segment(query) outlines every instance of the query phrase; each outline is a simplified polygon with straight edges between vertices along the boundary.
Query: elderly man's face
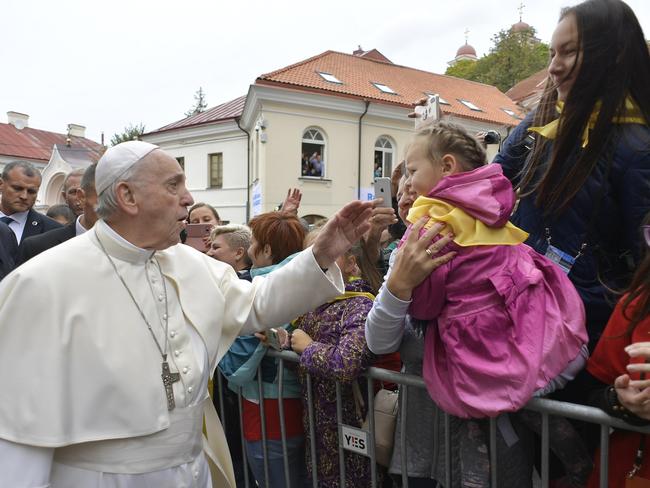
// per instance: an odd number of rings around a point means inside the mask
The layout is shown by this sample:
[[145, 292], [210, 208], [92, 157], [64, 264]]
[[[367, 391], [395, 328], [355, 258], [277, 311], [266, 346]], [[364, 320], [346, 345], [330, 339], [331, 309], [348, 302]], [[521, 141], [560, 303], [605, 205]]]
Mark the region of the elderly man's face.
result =
[[185, 185], [185, 174], [175, 159], [160, 150], [156, 150], [149, 155], [143, 165], [141, 176], [133, 185], [133, 190], [138, 206], [137, 218], [140, 223], [146, 227], [147, 240], [144, 248], [160, 250], [167, 248], [180, 242], [180, 233], [184, 226], [188, 215], [187, 207], [195, 203]]
[[3, 213], [10, 215], [14, 213], [21, 212], [31, 209], [34, 206], [41, 182], [41, 178], [39, 174], [35, 174], [32, 176], [27, 176], [22, 168], [15, 167], [8, 172], [8, 177], [4, 180], [0, 179], [0, 191], [2, 195], [1, 205]]
[[74, 175], [69, 177], [64, 188], [63, 187], [62, 194], [65, 202], [72, 210], [78, 217], [83, 211], [80, 200], [78, 196], [78, 191], [80, 186], [81, 180], [81, 175]]

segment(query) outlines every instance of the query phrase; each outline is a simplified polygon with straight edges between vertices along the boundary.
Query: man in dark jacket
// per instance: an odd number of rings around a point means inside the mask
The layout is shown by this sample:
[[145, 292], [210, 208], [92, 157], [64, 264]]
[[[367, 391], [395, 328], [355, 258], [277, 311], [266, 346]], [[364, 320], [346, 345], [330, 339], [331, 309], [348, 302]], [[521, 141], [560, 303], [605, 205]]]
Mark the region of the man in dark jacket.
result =
[[61, 224], [37, 212], [33, 209], [41, 182], [41, 176], [37, 169], [29, 162], [19, 161], [9, 163], [4, 168], [0, 180], [0, 191], [2, 195], [0, 202], [0, 220], [9, 226], [14, 233], [18, 243], [29, 236], [41, 234], [53, 229], [60, 228]]
[[13, 256], [16, 254], [17, 244], [15, 236], [6, 224], [0, 222], [0, 280], [2, 280], [7, 274], [13, 270], [14, 266], [14, 260]]
[[95, 188], [95, 169], [96, 165], [90, 165], [84, 173], [80, 183], [80, 187], [76, 190], [77, 195], [76, 198], [83, 212], [75, 221], [64, 227], [51, 230], [42, 234], [26, 238], [21, 243], [18, 250], [18, 255], [16, 260], [17, 264], [21, 264], [40, 253], [72, 238], [83, 233], [94, 225], [97, 219], [95, 208], [97, 204], [97, 196]]

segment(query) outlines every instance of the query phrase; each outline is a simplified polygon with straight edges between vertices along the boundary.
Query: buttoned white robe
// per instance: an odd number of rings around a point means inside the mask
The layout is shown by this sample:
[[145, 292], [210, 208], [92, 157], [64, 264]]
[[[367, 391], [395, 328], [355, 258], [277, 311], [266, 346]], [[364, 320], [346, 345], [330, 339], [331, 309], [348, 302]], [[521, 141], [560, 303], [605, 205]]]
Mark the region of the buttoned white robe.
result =
[[[24, 445], [60, 449], [76, 444], [156, 435], [170, 426], [170, 416], [161, 379], [161, 356], [143, 320], [98, 243], [100, 238], [155, 330], [161, 343], [164, 330], [156, 315], [160, 305], [155, 303], [156, 284], [146, 282], [147, 266], [153, 266], [152, 255], [125, 242], [100, 220], [94, 230], [42, 253], [13, 272], [0, 285], [0, 414], [0, 439]], [[264, 278], [255, 279], [252, 284], [240, 279], [230, 267], [182, 244], [155, 253], [168, 288], [168, 299], [177, 313], [170, 313], [169, 334], [169, 360], [172, 371], [181, 371], [181, 355], [194, 355], [189, 364], [201, 364], [207, 358], [208, 366], [201, 376], [195, 394], [204, 391], [207, 379], [236, 336], [285, 323], [342, 292], [343, 285], [340, 273], [334, 265], [326, 275], [321, 271], [310, 249], [304, 251], [286, 266]], [[232, 482], [230, 462], [225, 439], [220, 432], [217, 456], [223, 479], [214, 481], [215, 486]], [[180, 409], [202, 400], [190, 394], [183, 380], [173, 386]], [[177, 349], [177, 337], [183, 337], [182, 351]], [[5, 484], [0, 469], [0, 487]]]

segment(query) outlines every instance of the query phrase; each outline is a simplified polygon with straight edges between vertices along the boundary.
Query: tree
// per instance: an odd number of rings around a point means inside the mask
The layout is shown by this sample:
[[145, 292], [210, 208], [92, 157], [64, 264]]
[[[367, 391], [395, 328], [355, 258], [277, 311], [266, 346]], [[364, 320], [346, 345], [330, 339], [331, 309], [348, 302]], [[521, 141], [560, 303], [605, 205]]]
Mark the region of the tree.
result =
[[201, 86], [195, 94], [194, 97], [195, 102], [193, 107], [184, 114], [187, 117], [201, 113], [207, 108], [207, 103], [204, 92]]
[[145, 128], [144, 124], [140, 123], [135, 125], [131, 124], [127, 127], [120, 133], [115, 133], [110, 140], [112, 147], [123, 142], [134, 140], [138, 140], [141, 135], [145, 132]]
[[451, 66], [446, 70], [445, 74], [451, 76], [464, 79], [471, 79], [474, 75], [476, 68], [477, 61], [469, 59], [461, 59], [452, 66]]
[[489, 54], [485, 55], [475, 62], [473, 70], [461, 67], [453, 74], [449, 72], [456, 66], [448, 68], [446, 74], [493, 85], [505, 92], [520, 81], [543, 69], [548, 63], [548, 56], [549, 46], [536, 40], [534, 28], [530, 28], [518, 31], [511, 30], [502, 30], [492, 38], [493, 44]]

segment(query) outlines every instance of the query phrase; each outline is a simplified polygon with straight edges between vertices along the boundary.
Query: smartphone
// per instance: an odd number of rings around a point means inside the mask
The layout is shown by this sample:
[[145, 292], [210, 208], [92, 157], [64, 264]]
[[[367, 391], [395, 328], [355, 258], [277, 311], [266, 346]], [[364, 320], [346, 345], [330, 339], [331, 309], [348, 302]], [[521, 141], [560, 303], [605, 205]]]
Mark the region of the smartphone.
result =
[[210, 233], [213, 227], [211, 224], [186, 224], [187, 239], [184, 243], [202, 252], [207, 252], [208, 248], [205, 242], [204, 238], [210, 235]]
[[391, 178], [386, 177], [375, 178], [374, 186], [375, 194], [375, 198], [381, 198], [384, 200], [377, 206], [383, 207], [387, 207], [392, 208], [391, 182]]
[[424, 105], [419, 105], [415, 107], [415, 111], [416, 115], [415, 120], [415, 130], [418, 130], [422, 127], [441, 119], [440, 98], [438, 94], [428, 95], [428, 102]]
[[266, 331], [267, 342], [268, 346], [274, 349], [279, 351], [283, 349], [287, 339], [287, 330], [280, 328], [281, 329], [272, 328]]

